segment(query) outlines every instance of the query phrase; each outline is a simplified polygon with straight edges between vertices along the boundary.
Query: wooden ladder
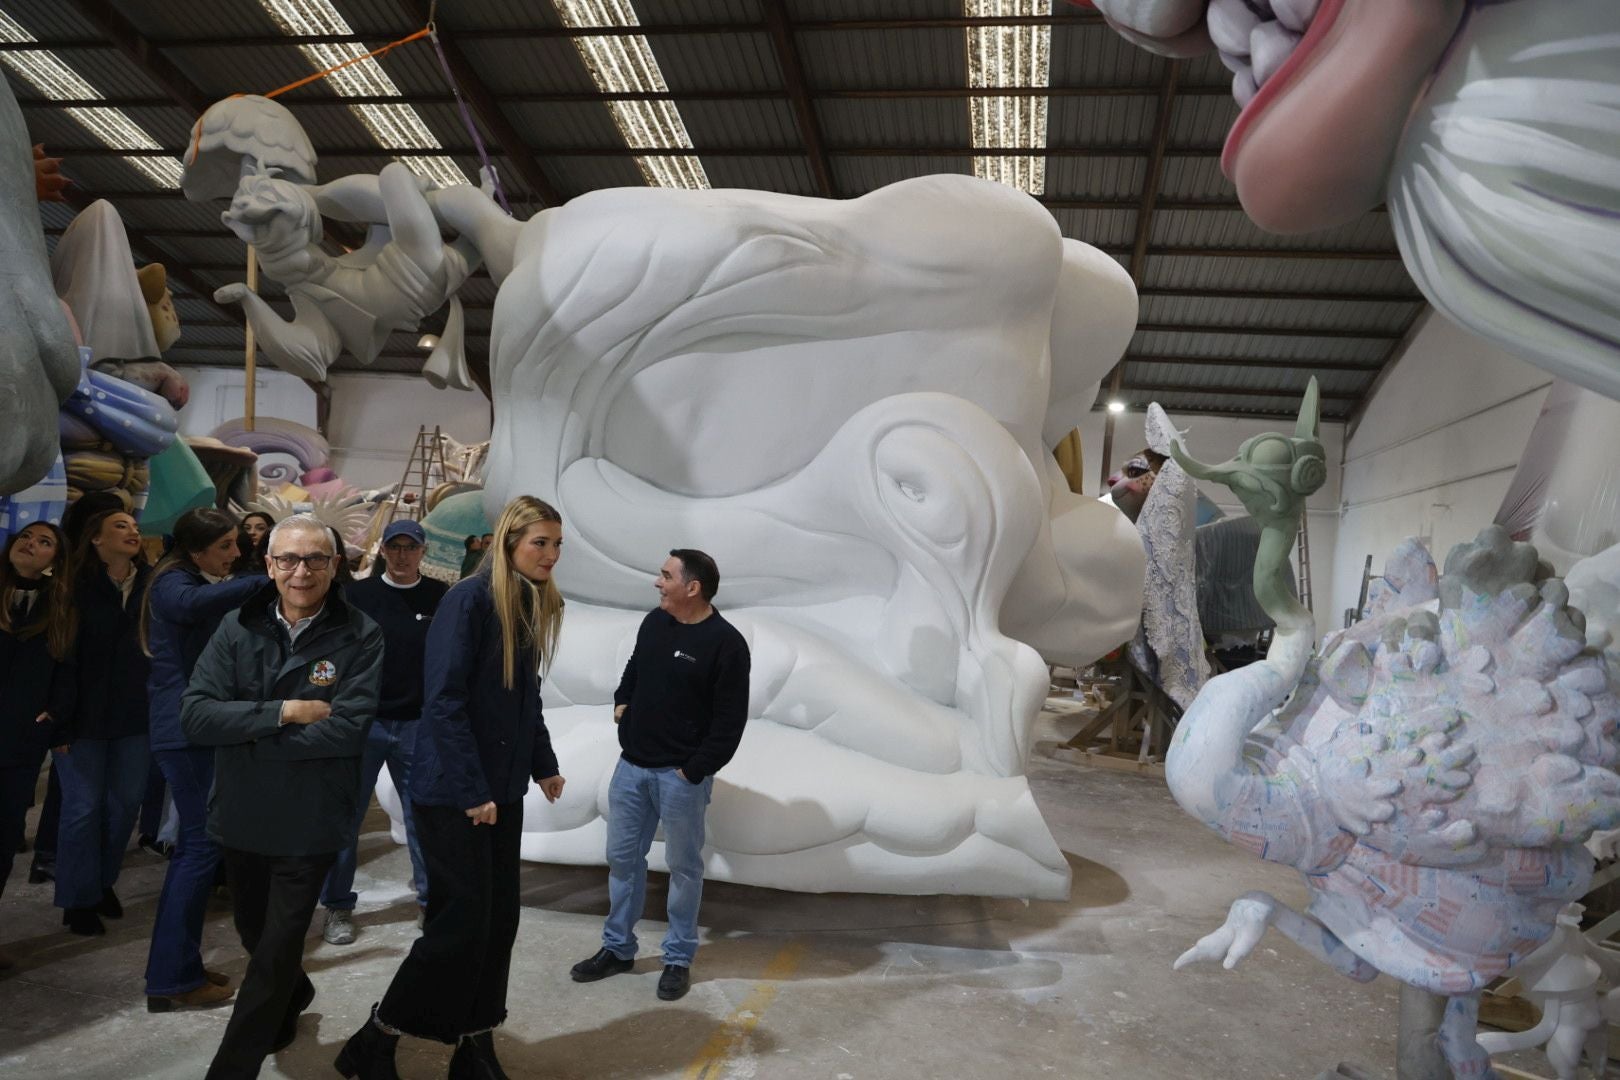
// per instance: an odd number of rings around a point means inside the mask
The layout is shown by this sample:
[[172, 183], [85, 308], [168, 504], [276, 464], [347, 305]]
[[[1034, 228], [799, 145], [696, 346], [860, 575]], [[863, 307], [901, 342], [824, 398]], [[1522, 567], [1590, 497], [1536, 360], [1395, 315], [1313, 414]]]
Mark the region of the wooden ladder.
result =
[[[405, 518], [420, 520], [425, 512], [426, 495], [432, 488], [443, 482], [445, 472], [440, 428], [436, 425], [430, 435], [425, 425], [420, 427], [393, 503], [389, 521]], [[415, 499], [406, 500], [407, 493], [415, 494]]]

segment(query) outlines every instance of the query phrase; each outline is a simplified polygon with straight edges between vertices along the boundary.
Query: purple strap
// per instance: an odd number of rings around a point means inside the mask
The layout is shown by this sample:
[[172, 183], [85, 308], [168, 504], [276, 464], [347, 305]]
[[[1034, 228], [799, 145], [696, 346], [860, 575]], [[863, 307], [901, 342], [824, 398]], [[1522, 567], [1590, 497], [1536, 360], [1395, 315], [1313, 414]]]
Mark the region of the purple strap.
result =
[[435, 31], [429, 35], [444, 75], [458, 105], [464, 124], [471, 135], [477, 150], [481, 165], [491, 179], [496, 200], [510, 217], [512, 212], [502, 188], [498, 174], [491, 164], [485, 145], [471, 116], [470, 111], [453, 76], [445, 54]]

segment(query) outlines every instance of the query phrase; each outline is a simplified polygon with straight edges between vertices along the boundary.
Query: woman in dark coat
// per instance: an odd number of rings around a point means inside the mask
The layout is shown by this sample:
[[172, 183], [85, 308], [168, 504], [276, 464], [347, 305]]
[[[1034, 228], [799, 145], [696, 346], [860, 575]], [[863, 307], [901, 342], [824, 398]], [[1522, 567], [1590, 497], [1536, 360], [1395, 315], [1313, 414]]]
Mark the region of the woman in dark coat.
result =
[[343, 1076], [375, 1080], [395, 1079], [394, 1052], [401, 1034], [454, 1044], [449, 1076], [496, 1080], [505, 1076], [495, 1055], [492, 1030], [504, 1022], [510, 957], [518, 926], [520, 851], [524, 796], [532, 779], [553, 803], [564, 787], [541, 711], [539, 679], [552, 660], [562, 616], [562, 597], [550, 575], [560, 553], [562, 522], [555, 508], [531, 496], [519, 496], [503, 510], [491, 549], [477, 574], [458, 583], [446, 595], [435, 614], [426, 644], [424, 701], [411, 788], [417, 835], [429, 878], [425, 928], [368, 1021], [349, 1040], [334, 1063]]
[[139, 528], [132, 514], [107, 510], [88, 520], [73, 559], [74, 595], [78, 628], [74, 654], [78, 665], [77, 698], [67, 729], [69, 748], [53, 754], [62, 789], [62, 807], [58, 838], [55, 903], [64, 910], [64, 923], [74, 934], [97, 935], [106, 932], [100, 917], [122, 917], [122, 906], [113, 890], [147, 785], [150, 762], [146, 685], [150, 665], [140, 646], [138, 628], [141, 600], [150, 570], [142, 554]]
[[267, 574], [264, 558], [268, 550], [268, 536], [275, 523], [271, 515], [262, 511], [252, 511], [243, 516], [238, 527], [238, 543], [239, 555], [231, 570], [233, 574], [255, 575], [263, 579]]
[[214, 748], [191, 746], [180, 729], [180, 703], [196, 661], [223, 618], [266, 584], [263, 575], [225, 579], [239, 557], [237, 525], [230, 515], [214, 509], [190, 509], [174, 524], [174, 545], [153, 572], [142, 614], [142, 640], [152, 664], [148, 684], [151, 751], [172, 793], [179, 822], [176, 850], [168, 866], [156, 914], [146, 973], [147, 1008], [155, 1013], [178, 1007], [218, 1004], [232, 997], [224, 976], [203, 969], [201, 935], [209, 896], [220, 860], [220, 851], [206, 833], [207, 805], [214, 772]]
[[[5, 688], [0, 697], [0, 895], [4, 889], [48, 748], [60, 740], [60, 725], [72, 707], [74, 678], [70, 655], [74, 634], [66, 538], [57, 526], [36, 521], [11, 536], [0, 559], [0, 686]], [[11, 966], [11, 959], [0, 950], [0, 971]]]

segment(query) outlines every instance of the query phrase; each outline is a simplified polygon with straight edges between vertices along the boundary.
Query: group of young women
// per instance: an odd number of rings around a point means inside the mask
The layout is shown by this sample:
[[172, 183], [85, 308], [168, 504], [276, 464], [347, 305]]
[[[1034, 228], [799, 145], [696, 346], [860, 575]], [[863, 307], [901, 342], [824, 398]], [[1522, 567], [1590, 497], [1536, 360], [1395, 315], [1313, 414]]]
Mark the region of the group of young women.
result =
[[[227, 977], [202, 966], [201, 933], [220, 855], [205, 829], [214, 751], [189, 745], [179, 728], [180, 699], [195, 663], [222, 619], [265, 584], [263, 556], [270, 523], [266, 517], [252, 531], [218, 510], [192, 510], [178, 519], [168, 554], [148, 568], [135, 518], [120, 510], [106, 510], [85, 520], [75, 552], [57, 525], [34, 523], [10, 536], [0, 560], [0, 892], [5, 886], [47, 751], [52, 754], [62, 787], [55, 898], [71, 931], [95, 935], [123, 911], [114, 889], [154, 758], [172, 795], [179, 828], [155, 917], [146, 975], [147, 1006], [154, 1011], [222, 1002], [232, 995]], [[451, 1077], [502, 1077], [490, 1032], [505, 1019], [508, 964], [518, 925], [523, 794], [532, 778], [553, 801], [564, 786], [541, 714], [539, 682], [556, 648], [564, 605], [550, 574], [561, 552], [562, 524], [555, 508], [522, 495], [505, 508], [479, 571], [450, 590], [436, 614], [427, 644], [425, 701], [411, 801], [430, 882], [424, 929], [367, 1023], [347, 1042], [335, 1064], [344, 1075], [392, 1080], [394, 1047], [402, 1033], [455, 1044]], [[256, 547], [257, 566], [242, 558]]]

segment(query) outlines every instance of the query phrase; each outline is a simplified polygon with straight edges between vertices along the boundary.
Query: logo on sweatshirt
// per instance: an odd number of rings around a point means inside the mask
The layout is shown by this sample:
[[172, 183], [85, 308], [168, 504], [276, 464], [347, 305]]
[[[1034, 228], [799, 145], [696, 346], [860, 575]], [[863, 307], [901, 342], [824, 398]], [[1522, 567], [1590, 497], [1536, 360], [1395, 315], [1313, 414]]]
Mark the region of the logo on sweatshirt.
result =
[[338, 672], [335, 664], [329, 660], [320, 660], [311, 665], [309, 680], [313, 685], [325, 687], [332, 685], [336, 681]]
[[697, 663], [696, 658], [677, 649], [673, 652], [673, 659], [682, 660], [689, 663]]

